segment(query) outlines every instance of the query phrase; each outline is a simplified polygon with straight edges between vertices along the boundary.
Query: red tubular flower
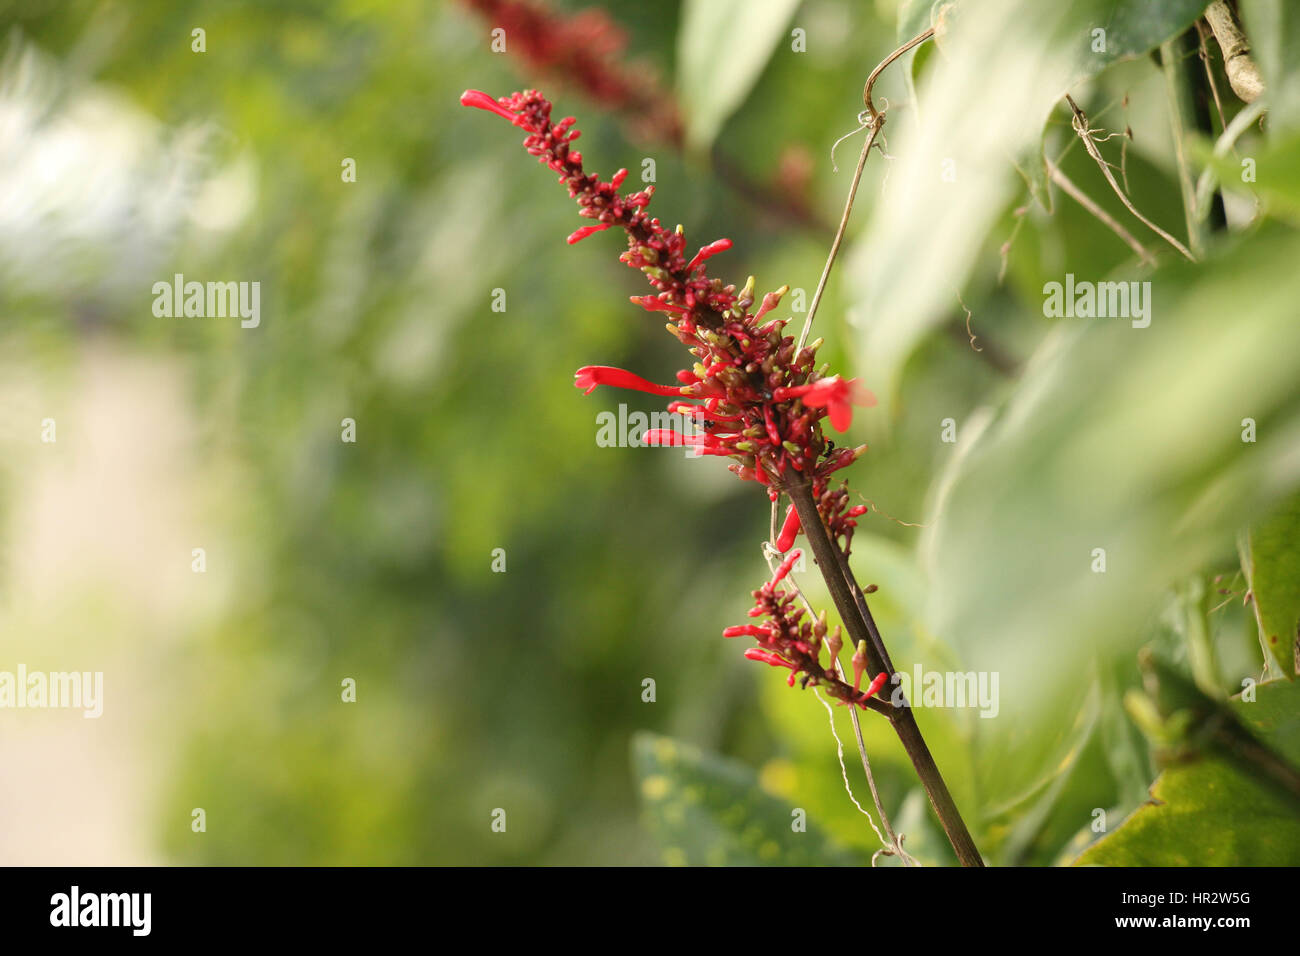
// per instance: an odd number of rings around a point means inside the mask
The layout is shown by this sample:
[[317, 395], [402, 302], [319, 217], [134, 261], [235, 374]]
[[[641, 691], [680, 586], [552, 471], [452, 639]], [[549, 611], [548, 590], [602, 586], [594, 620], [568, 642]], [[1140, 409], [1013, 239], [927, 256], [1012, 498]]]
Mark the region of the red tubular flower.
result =
[[886, 673], [881, 671], [872, 681], [863, 693], [863, 698], [866, 699], [875, 696], [883, 687], [887, 682], [890, 676]]
[[783, 526], [775, 544], [776, 549], [783, 554], [790, 549], [801, 527], [799, 517], [793, 504], [789, 506]]
[[648, 311], [656, 311], [679, 315], [685, 314], [689, 311], [683, 307], [665, 301], [654, 295], [630, 296], [630, 301], [640, 305]]
[[767, 663], [772, 666], [776, 666], [785, 667], [793, 669], [796, 665], [773, 652], [764, 650], [757, 648], [749, 648], [744, 653], [745, 658], [759, 661]]
[[852, 405], [873, 406], [877, 403], [874, 394], [860, 385], [856, 379], [844, 380], [837, 375], [808, 384], [777, 389], [773, 396], [778, 400], [793, 398], [802, 398], [804, 405], [811, 407], [827, 407], [833, 427], [840, 432], [846, 431], [851, 423]]
[[602, 224], [581, 227], [570, 234], [567, 240], [568, 244], [573, 245], [594, 233], [610, 228], [613, 223], [600, 223]]
[[774, 586], [782, 581], [789, 573], [793, 566], [799, 559], [802, 555], [802, 550], [796, 549], [787, 556], [778, 568], [773, 577], [771, 583]]
[[854, 676], [853, 687], [856, 692], [859, 689], [862, 675], [867, 663], [866, 656], [866, 641], [864, 640], [859, 642], [851, 661]]
[[575, 373], [575, 387], [583, 389], [585, 394], [590, 394], [598, 385], [608, 385], [663, 396], [680, 396], [683, 389], [679, 386], [666, 386], [652, 383], [630, 372], [613, 367], [597, 366], [588, 366], [580, 369]]
[[768, 638], [772, 635], [770, 629], [764, 626], [754, 625], [740, 625], [726, 628], [723, 632], [723, 638], [731, 638], [741, 636], [750, 636], [758, 638]]
[[700, 446], [705, 443], [707, 437], [698, 435], [686, 435], [671, 429], [648, 429], [643, 436], [644, 442], [648, 445], [658, 447]]
[[486, 93], [476, 90], [467, 90], [460, 96], [460, 103], [465, 106], [479, 108], [496, 114], [509, 120], [514, 124], [530, 130], [532, 128], [525, 125], [518, 114], [506, 108]]
[[732, 248], [732, 240], [724, 238], [715, 241], [701, 248], [686, 266], [686, 272], [691, 272], [708, 259], [717, 254]]

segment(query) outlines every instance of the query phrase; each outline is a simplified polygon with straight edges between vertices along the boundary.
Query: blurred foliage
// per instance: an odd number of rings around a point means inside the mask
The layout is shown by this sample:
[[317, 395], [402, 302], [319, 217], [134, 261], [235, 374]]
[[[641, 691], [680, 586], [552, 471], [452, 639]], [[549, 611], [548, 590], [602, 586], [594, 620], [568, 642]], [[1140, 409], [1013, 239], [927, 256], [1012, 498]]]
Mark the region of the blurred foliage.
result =
[[[91, 616], [143, 715], [130, 726], [150, 787], [147, 844], [174, 863], [631, 863], [682, 862], [862, 862], [880, 845], [848, 797], [823, 708], [720, 639], [764, 577], [767, 501], [717, 464], [662, 450], [596, 447], [599, 411], [657, 408], [646, 396], [575, 392], [571, 373], [583, 364], [616, 364], [663, 381], [684, 361], [678, 346], [625, 297], [646, 292], [608, 235], [564, 246], [579, 219], [552, 175], [522, 153], [517, 130], [456, 103], [466, 87], [501, 94], [541, 82], [491, 46], [490, 25], [456, 3], [347, 1], [0, 3], [6, 50], [1, 70], [0, 355], [12, 384], [0, 472], [0, 625], [59, 649], [73, 612]], [[990, 1], [958, 10], [939, 50], [927, 45], [881, 77], [875, 101], [889, 100], [888, 148], [868, 163], [851, 232], [817, 319], [831, 366], [864, 377], [883, 403], [856, 416], [852, 438], [873, 448], [846, 476], [866, 504], [852, 556], [898, 668], [998, 672], [1000, 712], [918, 707], [917, 719], [984, 855], [994, 864], [1068, 863], [1093, 840], [1097, 809], [1117, 821], [1144, 804], [1158, 760], [1121, 703], [1147, 645], [1224, 692], [1265, 667], [1237, 556], [1237, 534], [1273, 517], [1300, 484], [1296, 200], [1296, 13], [1278, 0], [1242, 2], [1270, 91], [1268, 118], [1211, 160], [1221, 125], [1211, 103], [1184, 154], [1219, 170], [1225, 210], [1201, 263], [1184, 263], [1122, 207], [1075, 136], [1060, 96], [1069, 89], [1096, 126], [1133, 135], [1099, 144], [1145, 215], [1181, 237], [1184, 220], [1163, 75], [1147, 51], [1188, 27], [1198, 3]], [[591, 106], [574, 86], [546, 84], [560, 115], [577, 115], [588, 168], [603, 175], [656, 160], [654, 213], [699, 245], [725, 234], [737, 243], [714, 272], [813, 292], [860, 141], [843, 144], [833, 173], [829, 145], [856, 127], [865, 73], [942, 3], [774, 2], [751, 15], [744, 4], [604, 5], [631, 37], [627, 56], [672, 79], [699, 152], [632, 138], [633, 124]], [[189, 544], [158, 559], [185, 572], [169, 645], [145, 645], [105, 571], [41, 609], [15, 583], [37, 424], [106, 355], [108, 379], [128, 383], [145, 360], [171, 374], [192, 468], [172, 484], [198, 500], [214, 573], [191, 583]], [[1297, 835], [1254, 818], [1245, 796], [1188, 803], [1176, 828], [1118, 832], [1084, 860], [1210, 862], [1199, 847], [1232, 845], [1245, 863], [1294, 859]], [[904, 753], [883, 721], [862, 722], [881, 796], [910, 852], [928, 864], [953, 861]], [[1044, 285], [1065, 276], [1152, 283], [1153, 322], [1044, 317]], [[154, 281], [260, 280], [262, 324], [153, 315]], [[1161, 259], [1149, 270], [1092, 213], [1045, 183], [1039, 150]], [[1236, 794], [1235, 770], [1210, 765], [1164, 771], [1160, 794], [1211, 783]], [[1289, 686], [1268, 685], [1241, 716], [1284, 729], [1295, 700]], [[844, 710], [834, 717], [855, 797], [874, 815]], [[138, 521], [196, 541], [189, 517], [130, 500]], [[95, 435], [68, 400], [58, 446], [72, 460]], [[1295, 596], [1293, 559], [1269, 559], [1270, 592]], [[130, 418], [118, 422], [126, 455], [155, 440]], [[799, 578], [814, 604], [830, 607], [815, 572]], [[1105, 56], [1089, 54], [1095, 26], [1114, 30]], [[790, 807], [808, 811], [809, 833], [790, 831]], [[1214, 53], [1227, 119], [1238, 112]], [[1258, 182], [1241, 181], [1241, 157], [1258, 160]], [[207, 832], [191, 832], [191, 808], [206, 808]], [[356, 420], [356, 444], [339, 441], [342, 419]], [[341, 701], [343, 679], [356, 679], [357, 703]], [[781, 212], [794, 197], [811, 215]]]
[[[1080, 858], [1080, 863], [1119, 866], [1216, 866], [1247, 865], [1300, 866], [1300, 820], [1297, 816], [1297, 798], [1288, 799], [1262, 784], [1258, 776], [1244, 772], [1220, 755], [1193, 759], [1165, 770], [1151, 788], [1151, 799], [1115, 832], [1099, 841]], [[1234, 699], [1232, 708], [1250, 730], [1294, 763], [1300, 763], [1300, 684], [1276, 680], [1254, 688], [1258, 698], [1248, 703]]]
[[805, 808], [790, 806], [762, 792], [752, 772], [742, 765], [659, 736], [644, 733], [633, 740], [633, 751], [650, 826], [663, 846], [663, 861], [671, 865], [863, 865], [869, 858], [853, 855], [834, 845], [808, 818]]

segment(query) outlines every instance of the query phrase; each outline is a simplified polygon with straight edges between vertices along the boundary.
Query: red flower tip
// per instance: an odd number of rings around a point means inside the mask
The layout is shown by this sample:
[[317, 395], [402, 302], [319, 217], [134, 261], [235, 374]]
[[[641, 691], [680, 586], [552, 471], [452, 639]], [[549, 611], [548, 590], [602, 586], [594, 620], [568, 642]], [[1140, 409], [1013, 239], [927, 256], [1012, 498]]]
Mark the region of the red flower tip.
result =
[[743, 636], [750, 636], [758, 638], [769, 638], [771, 635], [770, 631], [766, 626], [746, 625], [727, 627], [723, 632], [723, 638], [729, 638]]
[[477, 108], [492, 112], [517, 124], [519, 118], [517, 114], [500, 105], [497, 101], [484, 92], [476, 90], [467, 90], [460, 95], [460, 103], [464, 106]]
[[875, 696], [888, 681], [888, 674], [884, 672], [880, 672], [872, 681], [864, 692], [864, 698], [869, 698]]
[[802, 555], [802, 550], [796, 549], [786, 557], [778, 568], [771, 582], [774, 586], [784, 579], [789, 573], [794, 564], [797, 562]]
[[778, 305], [782, 297], [789, 289], [788, 284], [777, 290], [768, 293], [764, 296], [759, 310], [755, 313], [754, 318], [755, 323], [759, 322], [764, 316]]
[[691, 272], [698, 266], [711, 257], [732, 247], [733, 243], [730, 239], [722, 238], [701, 248], [687, 265], [686, 272]]
[[646, 445], [653, 447], [673, 447], [699, 444], [699, 440], [692, 437], [685, 436], [675, 430], [667, 429], [649, 429], [643, 435], [643, 440]]
[[678, 315], [684, 315], [688, 310], [682, 307], [674, 305], [664, 301], [657, 296], [652, 294], [629, 297], [631, 301], [652, 312], [663, 312]]
[[610, 228], [611, 223], [601, 223], [593, 225], [585, 226], [576, 230], [567, 237], [567, 243], [572, 245], [593, 234], [604, 230]]
[[853, 686], [855, 691], [859, 689], [863, 672], [866, 666], [866, 641], [862, 639], [859, 643], [851, 660], [854, 676]]
[[613, 367], [595, 366], [589, 366], [579, 369], [575, 374], [575, 387], [582, 389], [587, 395], [599, 385], [608, 385], [663, 396], [681, 397], [681, 388], [677, 386], [665, 386], [652, 383], [630, 372]]
[[776, 549], [783, 554], [790, 549], [801, 527], [799, 517], [794, 505], [790, 505], [781, 531], [775, 544]]
[[869, 407], [876, 404], [876, 397], [855, 379], [845, 380], [838, 376], [832, 376], [807, 385], [776, 389], [774, 396], [779, 401], [798, 397], [802, 398], [805, 405], [811, 407], [827, 407], [831, 423], [836, 430], [842, 432], [846, 431], [852, 420], [852, 404]]
[[751, 648], [745, 651], [744, 656], [746, 659], [759, 661], [767, 663], [772, 666], [782, 666], [794, 670], [795, 665], [774, 652], [769, 651], [757, 648]]

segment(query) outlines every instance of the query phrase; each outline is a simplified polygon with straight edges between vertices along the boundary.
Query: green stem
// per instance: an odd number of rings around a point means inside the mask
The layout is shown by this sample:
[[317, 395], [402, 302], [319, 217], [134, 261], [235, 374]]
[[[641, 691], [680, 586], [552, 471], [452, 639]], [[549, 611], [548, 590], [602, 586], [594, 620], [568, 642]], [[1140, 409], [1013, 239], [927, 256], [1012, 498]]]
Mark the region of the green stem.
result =
[[1198, 259], [1203, 256], [1205, 244], [1204, 221], [1197, 216], [1196, 185], [1187, 150], [1188, 131], [1197, 127], [1195, 110], [1187, 77], [1182, 67], [1182, 44], [1177, 38], [1160, 45], [1161, 64], [1168, 100], [1170, 122], [1189, 247], [1192, 254]]

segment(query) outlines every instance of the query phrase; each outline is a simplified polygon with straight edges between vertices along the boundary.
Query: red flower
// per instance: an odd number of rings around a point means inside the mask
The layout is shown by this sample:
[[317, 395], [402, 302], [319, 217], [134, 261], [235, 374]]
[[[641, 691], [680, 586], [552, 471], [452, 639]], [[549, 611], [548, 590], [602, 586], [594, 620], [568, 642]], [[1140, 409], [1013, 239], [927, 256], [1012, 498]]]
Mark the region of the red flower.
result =
[[750, 636], [761, 639], [770, 638], [771, 632], [769, 628], [763, 626], [753, 625], [740, 625], [726, 628], [723, 632], [723, 638], [729, 638], [743, 636]]
[[802, 398], [804, 405], [811, 407], [827, 407], [833, 428], [841, 432], [846, 431], [851, 423], [852, 405], [873, 406], [877, 403], [875, 396], [855, 379], [845, 380], [837, 375], [808, 384], [777, 389], [773, 396], [779, 401], [791, 398]]
[[777, 551], [784, 554], [792, 546], [797, 535], [801, 529], [800, 520], [793, 503], [788, 509], [783, 526], [775, 544]]
[[749, 648], [744, 653], [745, 658], [759, 661], [767, 663], [773, 666], [780, 666], [794, 669], [795, 665], [791, 662], [781, 657], [777, 653], [756, 648]]
[[570, 234], [567, 240], [568, 244], [573, 245], [592, 234], [609, 228], [613, 223], [602, 223], [600, 224], [581, 227]]
[[532, 131], [523, 121], [520, 115], [506, 108], [486, 93], [476, 90], [467, 90], [460, 96], [460, 103], [465, 106], [479, 108], [496, 114], [511, 121], [513, 124]]
[[722, 238], [701, 248], [685, 267], [687, 272], [693, 272], [695, 268], [713, 256], [732, 247], [733, 243], [730, 239]]
[[575, 387], [583, 389], [585, 394], [589, 394], [599, 385], [608, 385], [663, 396], [681, 396], [683, 392], [682, 386], [668, 386], [652, 383], [628, 371], [613, 367], [597, 366], [588, 366], [580, 369], [575, 373]]
[[802, 555], [802, 551], [797, 549], [787, 555], [773, 576], [771, 583], [774, 586], [782, 581], [789, 573], [793, 566], [799, 559]]
[[882, 672], [875, 677], [863, 694], [864, 699], [874, 696], [885, 685], [889, 678], [888, 673]]
[[477, 10], [491, 26], [503, 29], [509, 40], [509, 54], [522, 58], [529, 74], [538, 73], [557, 77], [609, 110], [631, 119], [639, 135], [680, 143], [682, 127], [675, 100], [647, 64], [626, 62], [627, 37], [610, 16], [598, 7], [572, 13], [550, 9], [547, 4], [528, 0], [461, 0], [467, 6]]

